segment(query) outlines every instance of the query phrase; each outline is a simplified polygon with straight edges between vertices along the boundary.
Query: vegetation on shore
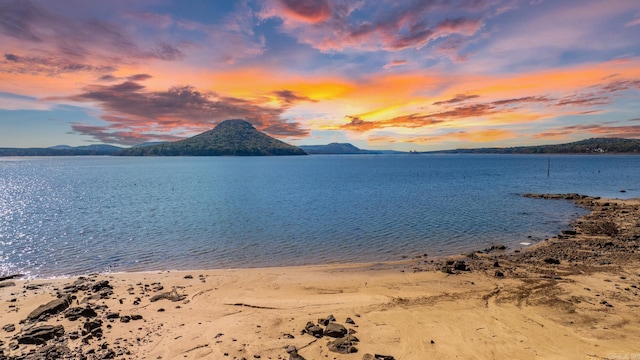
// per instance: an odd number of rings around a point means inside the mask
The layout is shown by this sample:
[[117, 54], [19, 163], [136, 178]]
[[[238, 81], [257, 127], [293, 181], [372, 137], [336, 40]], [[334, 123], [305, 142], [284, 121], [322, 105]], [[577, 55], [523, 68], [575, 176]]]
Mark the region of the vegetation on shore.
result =
[[527, 146], [500, 148], [488, 148], [460, 149], [429, 152], [430, 153], [464, 153], [519, 154], [591, 154], [614, 153], [623, 153], [640, 154], [640, 139], [608, 138], [592, 138], [575, 142], [553, 145]]

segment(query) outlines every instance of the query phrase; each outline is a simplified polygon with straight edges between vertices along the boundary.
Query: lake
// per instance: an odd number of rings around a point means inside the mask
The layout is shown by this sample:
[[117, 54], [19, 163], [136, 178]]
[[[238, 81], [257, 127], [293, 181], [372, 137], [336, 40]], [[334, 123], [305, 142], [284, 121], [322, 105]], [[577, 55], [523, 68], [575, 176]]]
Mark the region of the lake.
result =
[[595, 196], [628, 198], [640, 196], [640, 157], [619, 155], [455, 155], [328, 155], [285, 157], [90, 157], [0, 158], [0, 274], [25, 273], [34, 278], [84, 274], [92, 272], [261, 267], [397, 260], [407, 256], [456, 254], [501, 243], [515, 250], [524, 241], [535, 243], [558, 233], [585, 211], [568, 202], [522, 198], [520, 193], [578, 193]]

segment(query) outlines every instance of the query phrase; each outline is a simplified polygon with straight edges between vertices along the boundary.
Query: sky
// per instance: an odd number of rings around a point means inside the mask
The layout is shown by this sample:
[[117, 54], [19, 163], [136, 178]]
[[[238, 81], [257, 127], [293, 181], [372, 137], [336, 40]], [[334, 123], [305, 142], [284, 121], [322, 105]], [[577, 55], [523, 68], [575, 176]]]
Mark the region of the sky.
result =
[[426, 151], [443, 149], [564, 143], [594, 137], [640, 138], [640, 1], [636, 0], [274, 0], [135, 0], [90, 1], [82, 0], [0, 0], [0, 147], [45, 147], [63, 144], [76, 146], [102, 143], [126, 147], [150, 141], [176, 141], [208, 130], [226, 119], [244, 118], [262, 132], [294, 145], [349, 142], [361, 148]]

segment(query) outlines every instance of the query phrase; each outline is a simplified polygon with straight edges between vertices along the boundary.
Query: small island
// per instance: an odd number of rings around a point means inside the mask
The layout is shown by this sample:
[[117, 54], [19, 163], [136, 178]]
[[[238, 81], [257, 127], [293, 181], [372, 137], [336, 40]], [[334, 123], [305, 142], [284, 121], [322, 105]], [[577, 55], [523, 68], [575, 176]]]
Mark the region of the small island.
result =
[[211, 130], [183, 140], [142, 147], [128, 148], [114, 154], [121, 156], [262, 156], [285, 155], [306, 155], [305, 151], [297, 147], [283, 142], [256, 130], [252, 124], [244, 120], [237, 119], [223, 121]]

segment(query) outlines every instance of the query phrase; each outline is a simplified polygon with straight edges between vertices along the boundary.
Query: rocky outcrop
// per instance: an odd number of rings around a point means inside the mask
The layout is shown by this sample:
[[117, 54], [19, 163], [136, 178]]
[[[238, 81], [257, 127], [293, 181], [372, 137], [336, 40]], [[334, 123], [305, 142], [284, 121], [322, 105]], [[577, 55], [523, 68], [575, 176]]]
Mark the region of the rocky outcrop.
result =
[[71, 296], [68, 295], [51, 301], [45, 304], [41, 305], [30, 313], [27, 317], [26, 322], [34, 322], [46, 320], [50, 316], [57, 314], [63, 311], [69, 307], [71, 303]]
[[52, 326], [54, 325], [42, 325], [42, 326], [27, 328], [29, 329], [24, 330], [19, 334], [16, 337], [18, 344], [33, 344], [37, 345], [46, 343], [48, 340], [56, 338], [64, 335], [64, 327], [61, 325]]

